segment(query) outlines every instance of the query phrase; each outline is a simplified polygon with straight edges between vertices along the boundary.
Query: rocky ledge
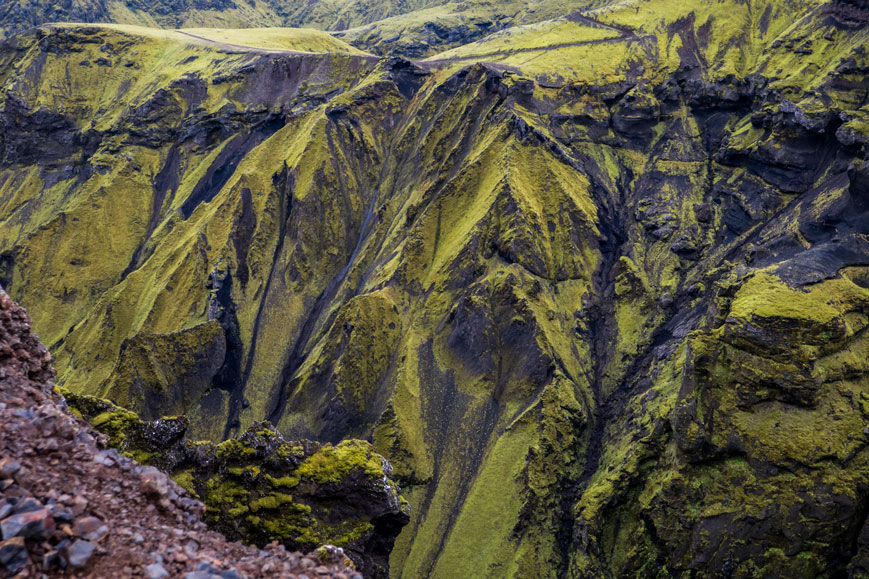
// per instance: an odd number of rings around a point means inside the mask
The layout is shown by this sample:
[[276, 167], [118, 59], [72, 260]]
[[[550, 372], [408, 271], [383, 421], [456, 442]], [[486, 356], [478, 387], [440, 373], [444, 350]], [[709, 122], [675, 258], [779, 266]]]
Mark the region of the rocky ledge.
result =
[[387, 460], [374, 452], [369, 442], [348, 439], [335, 446], [307, 440], [287, 441], [267, 422], [255, 423], [241, 436], [218, 444], [186, 440], [188, 421], [186, 417], [169, 417], [154, 421], [143, 421], [134, 413], [105, 400], [61, 390], [73, 412], [90, 423], [107, 438], [106, 443], [124, 456], [167, 473], [192, 495], [206, 503], [206, 523], [230, 538], [261, 545], [277, 540], [290, 549], [312, 550], [326, 543], [343, 548], [366, 577], [388, 577], [388, 559], [396, 537], [409, 520], [409, 505], [400, 495], [400, 489], [391, 479], [393, 468]]

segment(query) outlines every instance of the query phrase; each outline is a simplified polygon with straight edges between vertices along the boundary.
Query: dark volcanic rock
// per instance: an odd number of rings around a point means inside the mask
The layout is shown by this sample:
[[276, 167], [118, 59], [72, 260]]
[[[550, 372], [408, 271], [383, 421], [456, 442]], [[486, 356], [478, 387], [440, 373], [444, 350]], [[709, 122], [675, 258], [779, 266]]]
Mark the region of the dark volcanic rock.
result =
[[0, 542], [0, 565], [11, 575], [16, 575], [25, 568], [28, 562], [28, 557], [24, 539], [23, 537], [16, 537]]
[[54, 533], [55, 525], [50, 509], [43, 508], [37, 510], [29, 511], [9, 517], [0, 522], [0, 527], [4, 539], [9, 539], [18, 536], [34, 539], [46, 539]]

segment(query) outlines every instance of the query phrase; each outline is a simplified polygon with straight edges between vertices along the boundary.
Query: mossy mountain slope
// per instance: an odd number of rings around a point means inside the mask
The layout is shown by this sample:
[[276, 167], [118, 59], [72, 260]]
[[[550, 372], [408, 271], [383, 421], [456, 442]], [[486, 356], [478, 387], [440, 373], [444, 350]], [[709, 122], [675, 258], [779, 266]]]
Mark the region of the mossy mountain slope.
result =
[[422, 62], [345, 53], [285, 54], [152, 38], [107, 28], [46, 28], [18, 38], [3, 52], [0, 178], [0, 277], [56, 354], [60, 381], [73, 391], [107, 396], [146, 415], [189, 414], [195, 436], [217, 441], [266, 418], [292, 439], [369, 439], [391, 461], [413, 511], [390, 559], [394, 577], [770, 576], [863, 576], [869, 567], [868, 326], [869, 322], [869, 167], [866, 162], [869, 10], [862, 1], [627, 2], [515, 30]]
[[39, 0], [0, 0], [0, 38], [8, 37], [34, 27], [55, 22], [111, 23], [171, 29], [180, 28], [245, 28], [300, 27], [336, 32], [364, 50], [408, 56], [428, 56], [435, 52], [479, 39], [491, 33], [514, 25], [538, 22], [590, 7], [607, 3], [611, 0], [543, 0], [491, 2], [487, 0], [454, 1], [445, 0], [160, 0], [156, 2], [139, 0], [72, 0], [62, 3]]

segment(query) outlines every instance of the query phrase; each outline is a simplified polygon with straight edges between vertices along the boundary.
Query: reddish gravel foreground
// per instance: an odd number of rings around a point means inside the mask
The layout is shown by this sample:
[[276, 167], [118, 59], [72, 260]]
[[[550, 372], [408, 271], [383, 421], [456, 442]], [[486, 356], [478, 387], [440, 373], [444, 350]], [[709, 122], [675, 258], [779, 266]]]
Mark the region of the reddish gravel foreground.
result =
[[289, 552], [275, 543], [264, 550], [229, 541], [220, 534], [208, 530], [201, 519], [205, 507], [158, 470], [142, 466], [104, 447], [104, 438], [84, 422], [71, 415], [61, 397], [53, 392], [54, 373], [48, 351], [30, 331], [30, 320], [24, 311], [0, 288], [0, 533], [0, 577], [68, 576], [73, 577], [183, 577], [187, 579], [231, 579], [241, 577], [327, 577], [360, 579], [340, 549], [328, 547], [306, 556]]

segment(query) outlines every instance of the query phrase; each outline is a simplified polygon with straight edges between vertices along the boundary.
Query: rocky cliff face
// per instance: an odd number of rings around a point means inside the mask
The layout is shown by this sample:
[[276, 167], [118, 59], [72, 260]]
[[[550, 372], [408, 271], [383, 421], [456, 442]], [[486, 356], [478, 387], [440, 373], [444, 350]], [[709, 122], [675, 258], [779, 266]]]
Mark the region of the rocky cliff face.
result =
[[859, 576], [866, 573], [869, 493], [867, 340], [869, 289], [867, 129], [867, 10], [861, 2], [652, 2], [617, 4], [497, 35], [423, 61], [337, 53], [302, 55], [190, 44], [98, 28], [50, 28], [19, 37], [1, 54], [3, 140], [0, 206], [3, 279], [26, 306], [57, 356], [60, 382], [73, 391], [108, 397], [145, 415], [187, 414], [194, 437], [219, 441], [267, 418], [288, 438], [330, 441], [363, 437], [390, 461], [412, 507], [411, 521], [398, 538], [391, 560], [393, 576], [608, 576], [692, 573], [714, 576]]

